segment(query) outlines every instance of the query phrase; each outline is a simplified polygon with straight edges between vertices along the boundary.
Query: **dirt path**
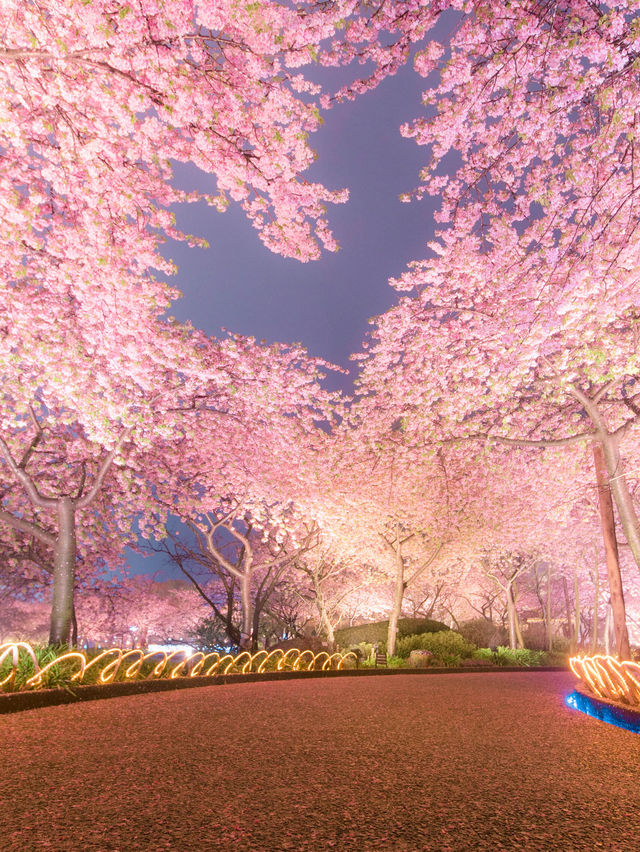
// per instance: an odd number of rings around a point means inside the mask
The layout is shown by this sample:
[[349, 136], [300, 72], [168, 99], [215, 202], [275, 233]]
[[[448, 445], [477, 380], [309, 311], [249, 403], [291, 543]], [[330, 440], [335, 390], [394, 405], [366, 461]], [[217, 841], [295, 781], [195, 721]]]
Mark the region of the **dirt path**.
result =
[[640, 736], [595, 721], [563, 706], [563, 696], [573, 688], [573, 679], [565, 673], [518, 673], [296, 681], [212, 687], [48, 708], [0, 718], [0, 852], [174, 850], [178, 852], [270, 852], [336, 849], [340, 852], [384, 852], [388, 850], [625, 850], [640, 850]]

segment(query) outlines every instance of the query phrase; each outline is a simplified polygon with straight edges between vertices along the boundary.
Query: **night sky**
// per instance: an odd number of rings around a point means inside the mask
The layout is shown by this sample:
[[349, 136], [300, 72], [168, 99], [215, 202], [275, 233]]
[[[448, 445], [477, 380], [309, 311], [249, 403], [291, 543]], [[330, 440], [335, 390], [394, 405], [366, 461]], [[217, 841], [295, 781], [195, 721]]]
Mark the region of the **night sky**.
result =
[[[232, 204], [224, 215], [202, 204], [176, 206], [177, 225], [184, 231], [206, 238], [211, 246], [203, 250], [172, 242], [166, 245], [164, 254], [176, 262], [180, 271], [172, 281], [184, 294], [171, 311], [180, 320], [188, 319], [212, 336], [220, 335], [222, 327], [260, 340], [302, 343], [311, 354], [349, 368], [349, 354], [359, 351], [368, 327], [368, 319], [388, 309], [396, 297], [387, 278], [400, 274], [408, 261], [426, 255], [425, 243], [433, 236], [433, 202], [400, 203], [398, 195], [417, 186], [419, 169], [425, 164], [426, 150], [400, 136], [399, 125], [421, 113], [420, 95], [425, 83], [409, 66], [374, 91], [324, 113], [325, 123], [310, 141], [319, 158], [304, 176], [334, 189], [349, 187], [350, 202], [329, 207], [329, 220], [341, 248], [337, 253], [325, 252], [320, 260], [305, 264], [269, 253], [239, 207]], [[179, 166], [176, 171], [177, 184], [185, 188], [215, 193], [215, 180], [193, 167]], [[328, 70], [333, 80], [349, 81], [358, 69]], [[352, 377], [336, 376], [331, 384], [351, 391]]]

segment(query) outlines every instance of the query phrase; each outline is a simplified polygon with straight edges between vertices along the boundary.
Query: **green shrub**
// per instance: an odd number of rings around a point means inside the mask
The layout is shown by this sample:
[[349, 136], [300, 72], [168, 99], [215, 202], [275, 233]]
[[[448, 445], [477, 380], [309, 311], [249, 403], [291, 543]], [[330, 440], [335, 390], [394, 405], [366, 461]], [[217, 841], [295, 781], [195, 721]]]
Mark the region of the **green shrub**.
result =
[[[45, 672], [41, 682], [37, 688], [59, 688], [70, 689], [73, 683], [72, 677], [79, 669], [78, 662], [74, 660], [69, 660], [53, 666]], [[21, 649], [19, 653], [18, 664], [14, 678], [2, 687], [1, 691], [8, 692], [25, 688], [26, 681], [35, 675], [35, 669], [31, 657]], [[68, 652], [67, 646], [33, 645], [32, 647], [40, 668], [44, 668], [55, 659]], [[0, 667], [0, 681], [4, 680], [12, 670], [12, 656], [10, 653], [5, 659]]]
[[460, 667], [462, 658], [460, 656], [455, 654], [443, 653], [438, 659], [437, 657], [435, 665], [442, 667], [453, 667], [455, 668]]
[[387, 668], [402, 668], [406, 666], [406, 660], [398, 656], [392, 656], [387, 658]]
[[396, 646], [396, 653], [399, 657], [408, 658], [411, 650], [428, 650], [433, 654], [437, 661], [446, 665], [453, 665], [452, 660], [471, 656], [474, 650], [474, 646], [466, 641], [461, 635], [451, 630], [447, 630], [434, 633], [426, 633], [418, 635], [413, 635], [398, 639]]
[[490, 648], [486, 647], [487, 648], [479, 648], [474, 651], [472, 655], [474, 659], [485, 660], [491, 662], [495, 662], [494, 655]]
[[398, 638], [414, 635], [429, 634], [446, 631], [450, 631], [449, 627], [443, 623], [432, 619], [406, 618], [400, 618], [398, 626]]
[[493, 658], [498, 665], [505, 666], [524, 666], [529, 667], [543, 665], [546, 661], [546, 654], [542, 651], [527, 649], [513, 649], [503, 646], [499, 646]]
[[365, 642], [361, 642], [358, 644], [353, 644], [342, 650], [353, 652], [358, 656], [360, 664], [364, 664], [373, 663], [373, 644]]
[[[386, 620], [335, 630], [335, 639], [340, 648], [347, 648], [364, 643], [386, 645], [389, 621]], [[430, 619], [401, 618], [398, 624], [398, 639], [406, 636], [440, 632], [449, 630], [446, 624]]]

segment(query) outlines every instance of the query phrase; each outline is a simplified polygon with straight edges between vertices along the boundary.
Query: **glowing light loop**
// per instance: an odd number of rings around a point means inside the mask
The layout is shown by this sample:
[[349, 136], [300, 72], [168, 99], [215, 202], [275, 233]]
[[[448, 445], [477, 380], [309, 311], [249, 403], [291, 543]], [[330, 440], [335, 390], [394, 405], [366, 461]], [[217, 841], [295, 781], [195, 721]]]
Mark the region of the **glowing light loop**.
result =
[[[332, 653], [297, 649], [249, 652], [243, 651], [236, 655], [198, 652], [191, 654], [183, 650], [170, 653], [159, 651], [146, 653], [140, 649], [108, 648], [89, 660], [84, 652], [76, 651], [65, 652], [40, 668], [35, 651], [27, 642], [15, 642], [0, 645], [0, 671], [10, 659], [11, 665], [8, 672], [0, 681], [0, 688], [12, 686], [22, 658], [27, 655], [35, 673], [23, 683], [26, 689], [41, 686], [48, 671], [57, 665], [71, 663], [79, 667], [70, 677], [70, 681], [82, 683], [89, 672], [97, 671], [97, 682], [102, 684], [113, 683], [120, 674], [123, 681], [141, 679], [160, 678], [168, 672], [169, 679], [208, 677], [218, 674], [229, 675], [234, 669], [246, 674], [252, 672], [265, 673], [270, 663], [276, 671], [327, 671], [334, 668], [341, 669], [348, 660], [358, 661], [354, 653]], [[619, 692], [634, 697], [637, 703], [640, 698], [640, 665], [626, 662], [618, 665], [613, 676], [619, 684]], [[161, 658], [146, 675], [141, 673], [156, 656]], [[621, 685], [625, 677], [631, 679], [627, 688]], [[584, 668], [576, 664], [575, 674]], [[635, 667], [627, 672], [626, 665]]]
[[590, 657], [576, 656], [571, 658], [569, 662], [571, 670], [587, 689], [598, 697], [634, 706], [640, 706], [640, 664], [629, 660], [620, 661], [611, 655], [595, 655]]

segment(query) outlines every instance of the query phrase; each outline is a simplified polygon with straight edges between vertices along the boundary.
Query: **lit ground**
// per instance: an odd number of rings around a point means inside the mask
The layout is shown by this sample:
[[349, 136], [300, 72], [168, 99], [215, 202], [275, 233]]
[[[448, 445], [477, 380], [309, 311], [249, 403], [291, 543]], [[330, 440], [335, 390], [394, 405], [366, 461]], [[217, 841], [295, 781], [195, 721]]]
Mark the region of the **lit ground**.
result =
[[153, 694], [49, 708], [0, 717], [0, 849], [4, 852], [99, 850], [174, 850], [181, 852], [270, 852], [335, 849], [341, 852], [399, 850], [632, 850], [640, 848], [640, 736], [593, 720], [563, 706], [563, 696], [573, 688], [573, 677], [563, 673], [476, 674], [359, 678], [243, 684]]

